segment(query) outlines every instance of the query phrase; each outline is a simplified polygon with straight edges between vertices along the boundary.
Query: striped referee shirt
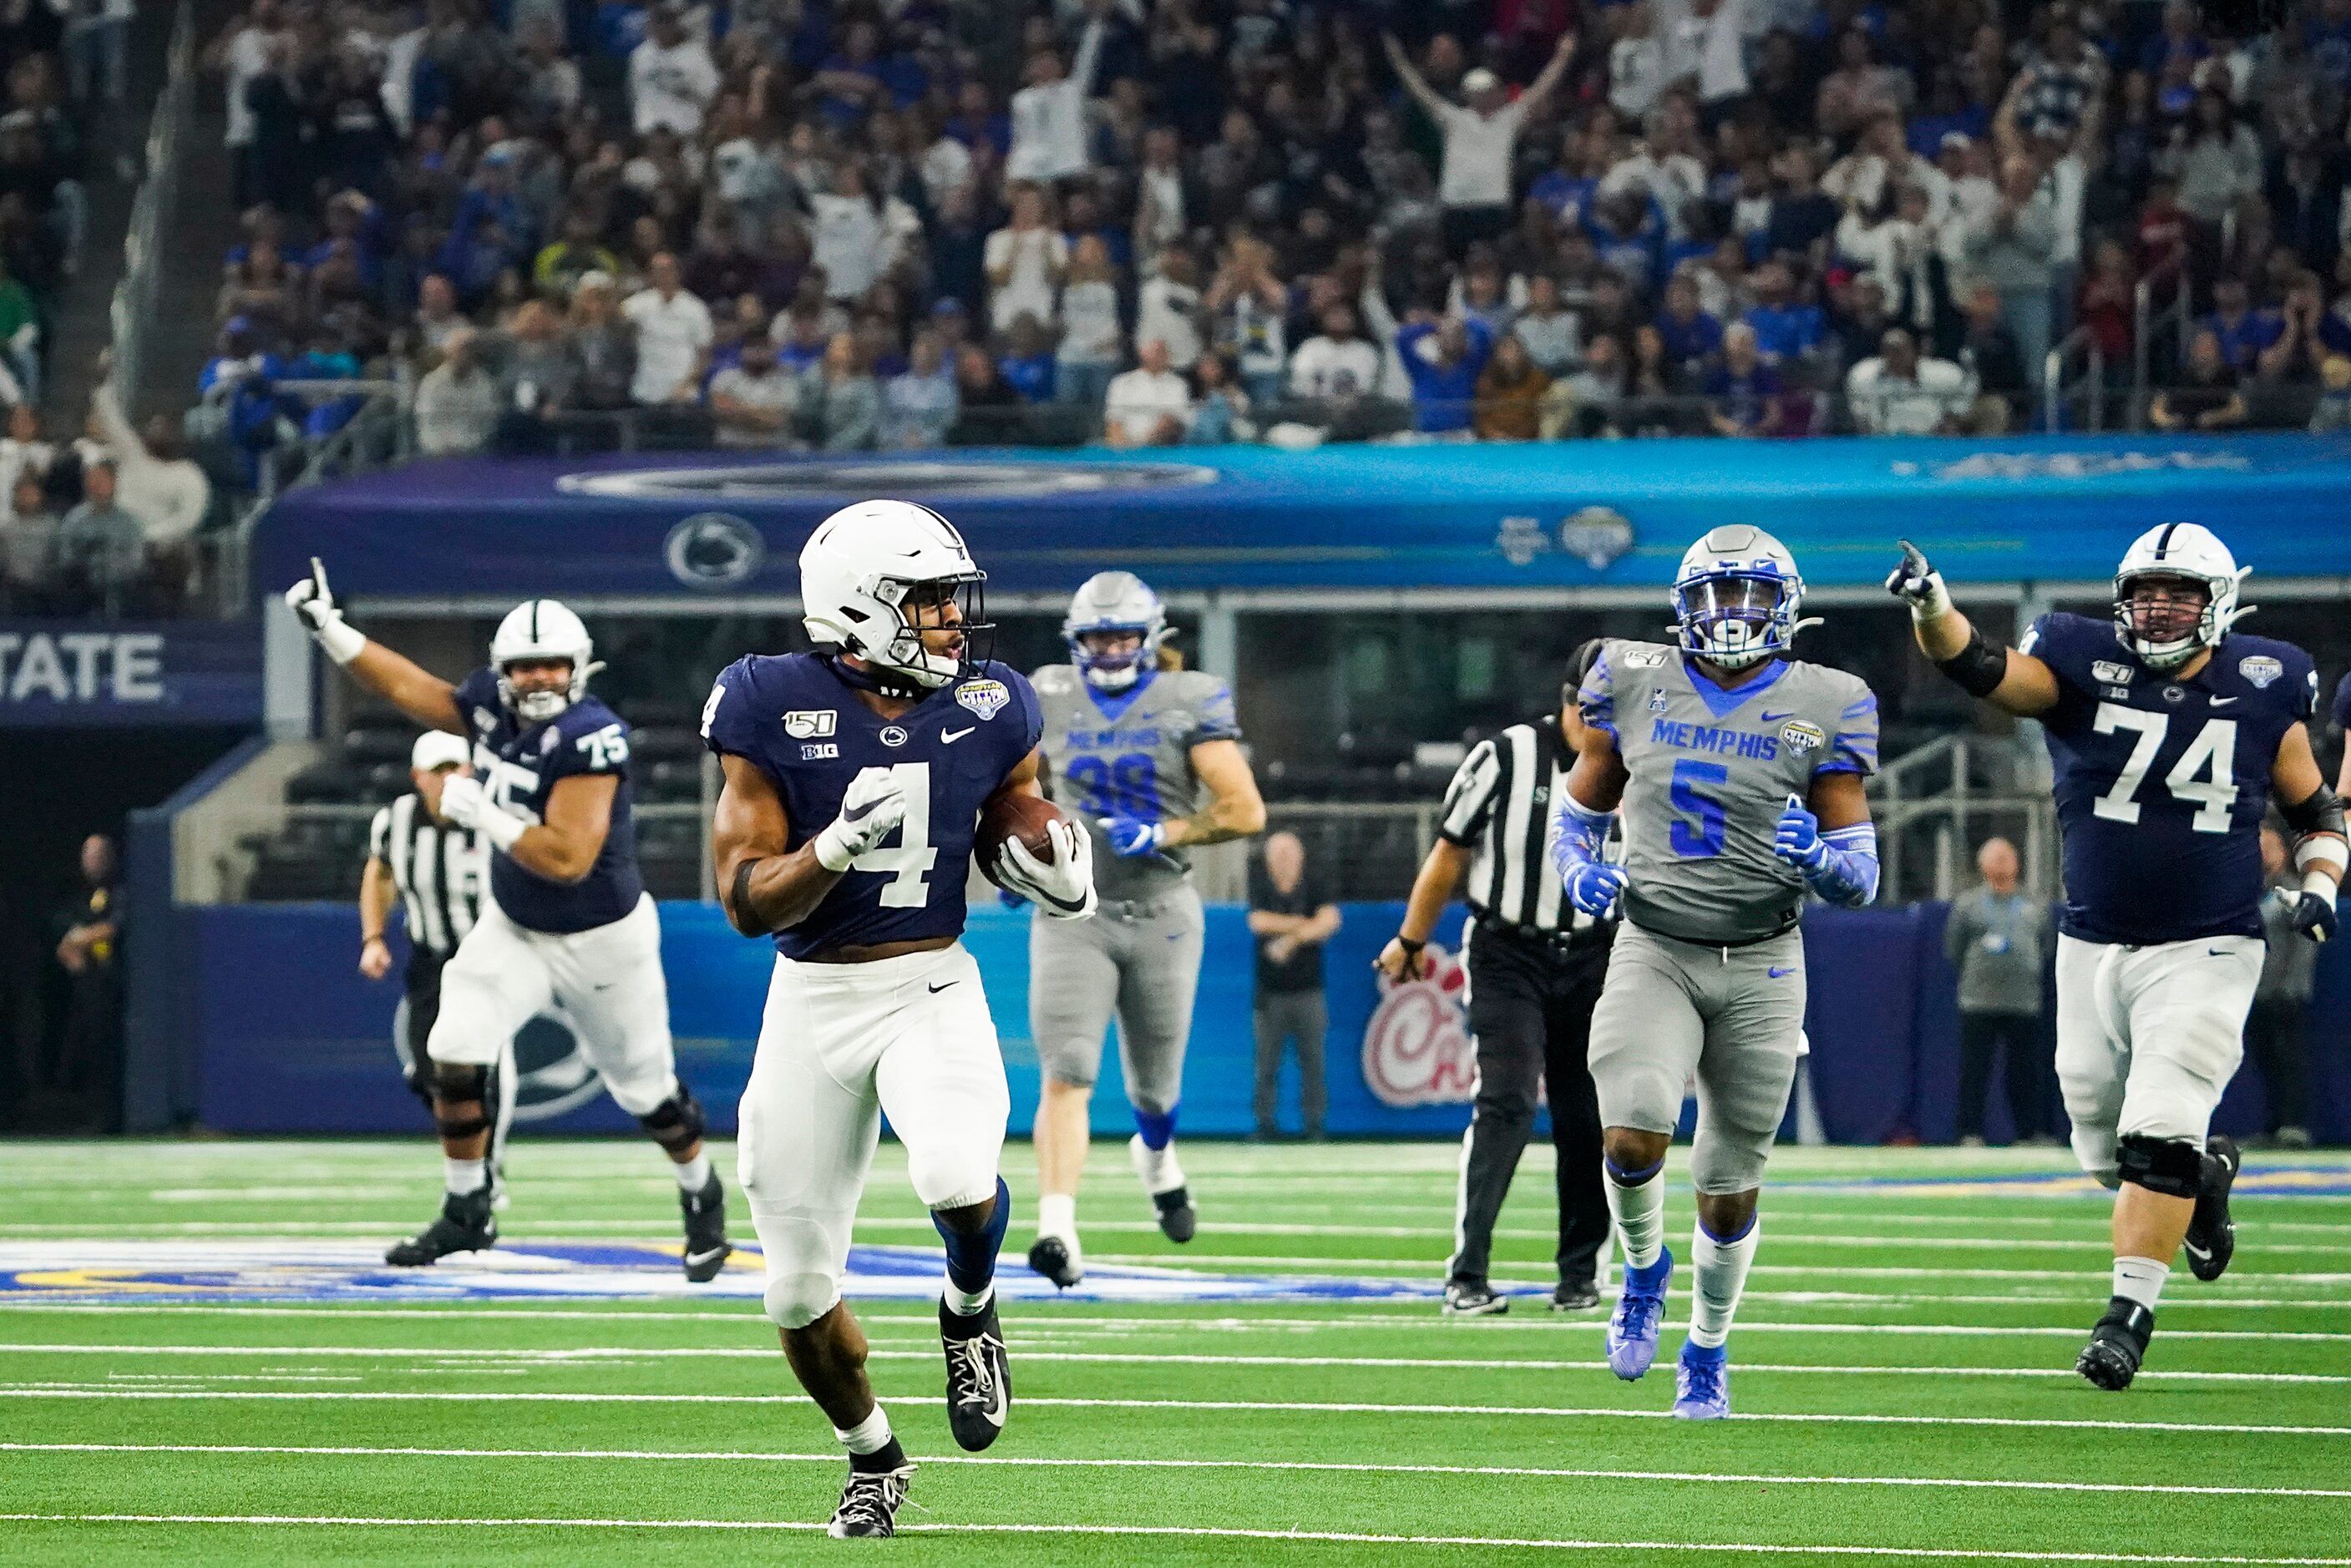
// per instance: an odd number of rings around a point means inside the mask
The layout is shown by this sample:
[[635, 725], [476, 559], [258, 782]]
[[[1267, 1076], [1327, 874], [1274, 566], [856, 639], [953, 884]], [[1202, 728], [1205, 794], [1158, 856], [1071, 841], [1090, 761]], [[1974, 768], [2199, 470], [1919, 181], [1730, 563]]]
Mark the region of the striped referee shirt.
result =
[[1556, 714], [1512, 725], [1472, 749], [1457, 771], [1446, 795], [1437, 832], [1446, 841], [1474, 852], [1467, 886], [1468, 903], [1481, 919], [1542, 932], [1583, 931], [1596, 924], [1594, 918], [1573, 909], [1546, 855], [1554, 800], [1564, 794], [1574, 757], [1562, 737]]
[[370, 855], [386, 865], [407, 910], [407, 933], [414, 949], [446, 960], [476, 921], [487, 883], [490, 846], [477, 832], [435, 823], [418, 794], [412, 791], [377, 812], [371, 826]]

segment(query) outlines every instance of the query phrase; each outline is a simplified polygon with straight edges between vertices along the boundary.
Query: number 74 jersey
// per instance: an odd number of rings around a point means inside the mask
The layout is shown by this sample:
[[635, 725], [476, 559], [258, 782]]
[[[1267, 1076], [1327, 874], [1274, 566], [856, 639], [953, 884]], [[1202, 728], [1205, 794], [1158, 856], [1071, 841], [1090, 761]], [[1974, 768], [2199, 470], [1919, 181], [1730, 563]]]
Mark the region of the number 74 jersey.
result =
[[2145, 946], [2223, 936], [2260, 937], [2263, 877], [2259, 838], [2280, 743], [2289, 731], [2316, 711], [2317, 677], [2311, 657], [2291, 643], [2229, 634], [2191, 680], [2148, 667], [2119, 640], [2113, 620], [2054, 612], [2037, 620], [2018, 646], [2051, 668], [2061, 693], [2055, 707], [2043, 715], [2062, 834], [2065, 894], [2061, 929], [2085, 941]]

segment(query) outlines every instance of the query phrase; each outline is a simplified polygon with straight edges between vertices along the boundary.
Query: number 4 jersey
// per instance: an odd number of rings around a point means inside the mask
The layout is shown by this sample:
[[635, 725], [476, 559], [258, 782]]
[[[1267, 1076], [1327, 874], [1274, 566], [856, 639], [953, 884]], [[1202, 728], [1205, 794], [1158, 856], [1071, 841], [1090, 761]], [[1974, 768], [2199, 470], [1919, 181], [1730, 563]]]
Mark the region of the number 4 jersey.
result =
[[2091, 942], [2145, 946], [2223, 936], [2261, 937], [2263, 876], [2259, 838], [2279, 744], [2291, 727], [2312, 717], [2319, 693], [2311, 657], [2290, 643], [2229, 634], [2193, 679], [2183, 680], [2146, 665], [2118, 639], [2113, 620], [2053, 612], [2036, 620], [2018, 647], [2052, 669], [2061, 693], [2056, 706], [2043, 715], [2062, 834], [2065, 897], [2061, 929]]
[[1664, 644], [1608, 639], [1578, 694], [1585, 722], [1612, 734], [1629, 774], [1622, 801], [1626, 878], [1623, 913], [1635, 925], [1659, 935], [1709, 946], [1745, 945], [1784, 932], [1797, 922], [1806, 888], [1798, 872], [1773, 853], [1776, 824], [1791, 795], [1807, 800], [1814, 776], [1839, 770], [1866, 775], [1877, 767], [1878, 713], [1876, 697], [1857, 677], [1817, 664], [1782, 660], [1734, 688], [1719, 687], [1679, 649]]
[[1159, 823], [1199, 810], [1200, 785], [1190, 761], [1192, 748], [1205, 742], [1241, 738], [1230, 688], [1219, 678], [1199, 671], [1148, 671], [1123, 692], [1100, 692], [1089, 686], [1071, 662], [1040, 668], [1033, 678], [1043, 717], [1043, 742], [1050, 768], [1050, 794], [1056, 804], [1085, 822], [1093, 837], [1095, 884], [1104, 900], [1154, 899], [1185, 881], [1189, 859], [1180, 847], [1128, 858], [1115, 854], [1102, 830], [1101, 819], [1117, 815]]
[[884, 719], [867, 707], [825, 654], [744, 657], [720, 673], [704, 711], [703, 735], [712, 751], [756, 764], [776, 787], [789, 822], [789, 848], [797, 850], [835, 820], [851, 783], [863, 773], [887, 771], [899, 775], [909, 805], [903, 825], [883, 845], [860, 857], [805, 920], [774, 937], [778, 950], [795, 961], [838, 947], [960, 936], [966, 921], [966, 887], [980, 808], [1037, 745], [1040, 726], [1036, 694], [1019, 673], [994, 661], [935, 691], [897, 718]]

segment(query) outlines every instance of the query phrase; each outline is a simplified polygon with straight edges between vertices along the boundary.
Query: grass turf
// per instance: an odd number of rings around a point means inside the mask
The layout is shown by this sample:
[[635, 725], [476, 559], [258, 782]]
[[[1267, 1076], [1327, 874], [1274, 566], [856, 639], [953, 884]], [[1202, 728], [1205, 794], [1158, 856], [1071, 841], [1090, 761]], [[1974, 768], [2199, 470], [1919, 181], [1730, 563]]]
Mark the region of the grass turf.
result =
[[[1673, 1562], [1913, 1560], [2351, 1560], [2351, 1198], [2242, 1196], [2236, 1265], [2216, 1286], [2175, 1275], [2146, 1376], [2125, 1396], [2099, 1394], [2069, 1370], [2106, 1293], [2104, 1199], [2001, 1179], [2062, 1168], [2056, 1152], [1781, 1150], [1733, 1358], [1734, 1421], [1700, 1428], [1665, 1419], [1687, 1273], [1677, 1277], [1659, 1368], [1634, 1386], [1602, 1367], [1599, 1314], [1549, 1314], [1549, 1154], [1531, 1149], [1502, 1221], [1495, 1277], [1527, 1291], [1506, 1318], [1447, 1323], [1428, 1302], [1008, 1303], [1016, 1397], [1007, 1437], [974, 1463], [946, 1438], [933, 1313], [918, 1302], [867, 1304], [876, 1385], [921, 1469], [896, 1553], [959, 1563], [1399, 1563], [1476, 1552], [1505, 1563], [1652, 1556]], [[715, 1553], [788, 1560], [850, 1550], [820, 1537], [842, 1467], [826, 1422], [801, 1399], [753, 1300], [387, 1301], [352, 1304], [42, 1301], [40, 1280], [0, 1297], [0, 1562], [699, 1562]], [[430, 1152], [410, 1142], [0, 1146], [0, 1188], [16, 1195], [0, 1240], [137, 1239], [254, 1247], [294, 1235], [381, 1241], [414, 1227], [435, 1200]], [[1102, 1149], [1081, 1213], [1091, 1256], [1233, 1274], [1437, 1280], [1449, 1244], [1452, 1146], [1196, 1147], [1185, 1150], [1204, 1220], [1191, 1248], [1165, 1243], [1115, 1149]], [[674, 1238], [674, 1192], [653, 1151], [622, 1143], [522, 1144], [514, 1155], [510, 1240]], [[860, 1242], [924, 1245], [930, 1229], [885, 1147], [860, 1222]], [[1033, 1191], [1023, 1145], [1007, 1155], [1016, 1195]], [[1018, 1270], [1030, 1210], [1020, 1202], [1005, 1266]], [[1668, 1224], [1686, 1236], [1690, 1206], [1677, 1183]]]

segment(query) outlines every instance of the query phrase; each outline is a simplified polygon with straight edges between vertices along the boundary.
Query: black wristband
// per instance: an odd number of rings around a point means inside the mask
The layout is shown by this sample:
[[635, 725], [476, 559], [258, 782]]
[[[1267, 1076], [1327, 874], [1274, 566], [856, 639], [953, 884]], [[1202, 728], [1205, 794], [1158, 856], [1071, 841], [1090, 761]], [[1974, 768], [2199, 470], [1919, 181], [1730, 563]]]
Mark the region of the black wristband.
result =
[[1426, 940], [1416, 940], [1405, 936], [1400, 931], [1395, 939], [1409, 956], [1417, 956], [1426, 946]]
[[764, 935], [765, 931], [751, 922], [753, 919], [750, 904], [749, 885], [754, 870], [764, 857], [755, 857], [739, 863], [731, 883], [731, 894], [726, 910], [730, 921], [740, 933], [748, 936]]
[[2008, 648], [1999, 641], [1986, 639], [1980, 627], [1971, 626], [1969, 640], [1960, 651], [1950, 658], [1935, 661], [1937, 668], [1972, 696], [1986, 699], [2003, 682], [2006, 674]]

